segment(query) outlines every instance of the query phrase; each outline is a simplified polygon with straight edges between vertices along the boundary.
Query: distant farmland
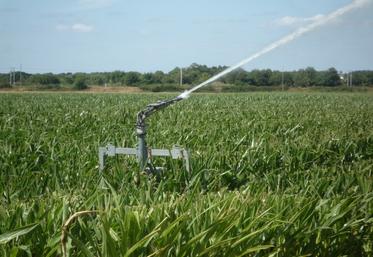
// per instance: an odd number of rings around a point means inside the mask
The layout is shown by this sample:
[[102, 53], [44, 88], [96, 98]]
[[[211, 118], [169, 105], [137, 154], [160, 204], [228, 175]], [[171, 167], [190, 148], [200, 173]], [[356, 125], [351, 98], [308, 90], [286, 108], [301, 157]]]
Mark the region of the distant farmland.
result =
[[[136, 113], [148, 104], [170, 96], [158, 94], [88, 94], [56, 93], [0, 94], [0, 190], [1, 194], [0, 215], [0, 256], [62, 256], [61, 245], [70, 256], [373, 256], [373, 94], [349, 93], [280, 93], [197, 94], [151, 117], [148, 124], [148, 146], [168, 148], [175, 144], [188, 148], [192, 156], [192, 172], [188, 175], [179, 161], [157, 159], [156, 165], [165, 167], [166, 171], [161, 178], [142, 176], [139, 187], [132, 181], [139, 167], [134, 158], [109, 158], [102, 177], [98, 170], [97, 148], [111, 142], [118, 146], [136, 147], [136, 139], [134, 129]], [[93, 211], [78, 217], [65, 227], [65, 236], [61, 244], [62, 225], [70, 216], [79, 211]]]

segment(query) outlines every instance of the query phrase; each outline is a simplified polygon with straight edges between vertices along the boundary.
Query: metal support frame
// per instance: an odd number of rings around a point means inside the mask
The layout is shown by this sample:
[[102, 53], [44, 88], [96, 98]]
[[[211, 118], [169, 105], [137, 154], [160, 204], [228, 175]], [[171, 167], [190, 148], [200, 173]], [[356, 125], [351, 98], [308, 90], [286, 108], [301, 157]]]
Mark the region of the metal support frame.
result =
[[139, 163], [140, 168], [140, 172], [144, 171], [157, 172], [158, 168], [152, 166], [151, 160], [153, 156], [171, 157], [174, 159], [183, 159], [187, 172], [190, 172], [189, 154], [187, 150], [179, 147], [174, 147], [170, 150], [166, 149], [152, 149], [147, 147], [146, 140], [146, 119], [154, 113], [172, 104], [182, 100], [184, 98], [178, 97], [172, 99], [164, 101], [159, 101], [155, 103], [147, 105], [145, 109], [137, 113], [136, 129], [136, 133], [138, 138], [138, 144], [137, 148], [126, 148], [116, 147], [112, 145], [109, 145], [105, 147], [99, 147], [99, 170], [102, 171], [105, 165], [105, 156], [113, 156], [121, 154], [124, 155], [136, 155]]
[[[149, 148], [145, 150], [147, 154], [147, 159], [144, 165], [144, 170], [146, 165], [151, 161], [152, 157], [158, 156], [159, 157], [170, 157], [173, 159], [182, 159], [186, 168], [187, 172], [190, 172], [189, 154], [186, 149], [180, 147], [174, 146], [171, 150], [165, 149], [151, 149]], [[105, 156], [112, 157], [118, 155], [131, 155], [139, 157], [139, 148], [130, 148], [116, 147], [110, 144], [105, 147], [99, 147], [99, 171], [103, 171], [105, 164]]]

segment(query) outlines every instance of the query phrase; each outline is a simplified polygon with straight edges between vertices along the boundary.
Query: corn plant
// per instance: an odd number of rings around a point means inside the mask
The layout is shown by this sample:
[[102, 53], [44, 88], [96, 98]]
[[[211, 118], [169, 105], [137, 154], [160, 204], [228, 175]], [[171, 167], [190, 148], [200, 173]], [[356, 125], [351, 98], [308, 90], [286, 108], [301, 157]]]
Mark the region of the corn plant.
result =
[[188, 148], [192, 155], [192, 172], [186, 173], [180, 160], [158, 159], [154, 160], [156, 166], [164, 166], [165, 172], [160, 176], [141, 175], [141, 185], [133, 183], [139, 167], [135, 158], [119, 157], [109, 159], [102, 175], [98, 170], [97, 148], [108, 143], [120, 146], [135, 147], [136, 141], [134, 126], [137, 111], [156, 100], [170, 98], [169, 94], [86, 94], [48, 93], [4, 94], [0, 96], [1, 103], [0, 110], [0, 256], [248, 256], [372, 256], [373, 252], [373, 108], [372, 94], [306, 93], [197, 94], [151, 117], [148, 129], [148, 143], [150, 147], [170, 148], [175, 144]]

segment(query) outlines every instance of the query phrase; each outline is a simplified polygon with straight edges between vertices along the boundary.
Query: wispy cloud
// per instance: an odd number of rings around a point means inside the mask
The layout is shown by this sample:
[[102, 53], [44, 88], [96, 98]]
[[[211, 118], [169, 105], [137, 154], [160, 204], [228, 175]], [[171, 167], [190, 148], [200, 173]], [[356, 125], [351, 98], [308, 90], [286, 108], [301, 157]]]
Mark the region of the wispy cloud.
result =
[[92, 26], [81, 23], [76, 23], [71, 26], [72, 30], [76, 32], [90, 32], [95, 28]]
[[303, 25], [307, 23], [311, 23], [321, 19], [325, 16], [321, 14], [317, 14], [317, 15], [310, 17], [305, 17], [287, 16], [283, 17], [274, 21], [273, 24], [277, 26], [296, 26]]
[[79, 4], [84, 7], [87, 8], [101, 8], [111, 6], [113, 2], [113, 0], [79, 0]]
[[209, 18], [195, 19], [194, 22], [195, 23], [199, 24], [210, 23], [230, 24], [247, 23], [249, 20], [245, 18], [230, 18], [217, 17], [213, 18]]
[[76, 23], [71, 25], [59, 24], [56, 27], [56, 29], [59, 31], [65, 31], [80, 32], [85, 33], [90, 32], [94, 30], [94, 28], [93, 26], [81, 23]]

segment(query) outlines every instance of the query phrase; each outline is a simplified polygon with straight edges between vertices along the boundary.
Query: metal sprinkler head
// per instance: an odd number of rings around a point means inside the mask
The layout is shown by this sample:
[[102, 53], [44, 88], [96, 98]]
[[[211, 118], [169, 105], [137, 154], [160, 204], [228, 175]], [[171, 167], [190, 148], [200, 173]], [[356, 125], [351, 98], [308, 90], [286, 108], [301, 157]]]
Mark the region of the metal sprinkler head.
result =
[[174, 146], [171, 150], [167, 149], [152, 149], [147, 146], [146, 139], [146, 120], [149, 116], [158, 111], [165, 108], [170, 105], [184, 99], [184, 97], [178, 97], [168, 100], [163, 101], [159, 101], [155, 103], [147, 105], [145, 109], [137, 113], [136, 130], [136, 134], [138, 138], [138, 143], [137, 148], [126, 148], [116, 147], [112, 145], [109, 145], [105, 147], [99, 147], [99, 167], [100, 171], [103, 171], [105, 164], [105, 156], [114, 156], [119, 154], [128, 155], [136, 155], [139, 163], [140, 168], [139, 171], [141, 172], [145, 171], [148, 173], [156, 173], [160, 169], [153, 166], [151, 162], [152, 157], [156, 156], [167, 157], [171, 157], [174, 159], [183, 159], [187, 171], [190, 172], [189, 159], [189, 154], [186, 149]]

